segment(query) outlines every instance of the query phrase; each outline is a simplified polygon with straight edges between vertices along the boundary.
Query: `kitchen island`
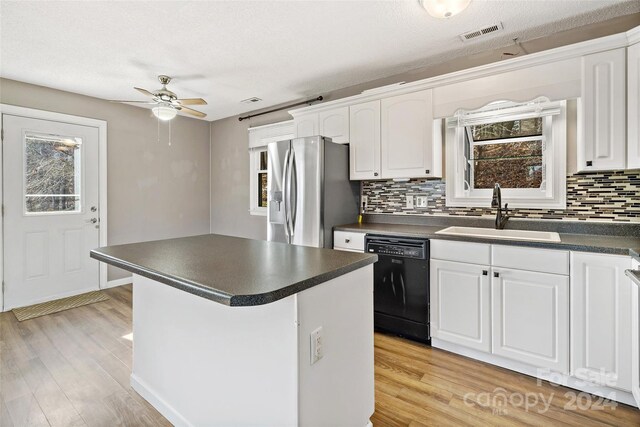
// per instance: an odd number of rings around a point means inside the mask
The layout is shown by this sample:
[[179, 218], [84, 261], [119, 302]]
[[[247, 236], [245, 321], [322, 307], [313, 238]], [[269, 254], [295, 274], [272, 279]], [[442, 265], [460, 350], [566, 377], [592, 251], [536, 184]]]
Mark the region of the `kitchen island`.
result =
[[107, 247], [91, 251], [93, 258], [133, 272], [133, 331], [134, 347], [131, 386], [176, 426], [240, 426], [245, 425], [278, 426], [333, 425], [366, 426], [374, 410], [373, 324], [373, 266], [376, 256], [215, 235], [182, 238]]

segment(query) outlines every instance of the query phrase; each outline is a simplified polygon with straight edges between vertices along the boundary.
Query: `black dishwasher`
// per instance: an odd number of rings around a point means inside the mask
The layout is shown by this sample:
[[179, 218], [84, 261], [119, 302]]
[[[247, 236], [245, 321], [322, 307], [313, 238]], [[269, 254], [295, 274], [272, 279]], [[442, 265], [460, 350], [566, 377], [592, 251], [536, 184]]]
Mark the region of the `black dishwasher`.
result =
[[376, 253], [379, 259], [374, 265], [374, 323], [376, 328], [419, 341], [430, 344], [431, 340], [429, 326], [429, 239], [402, 238], [391, 236], [367, 234], [365, 238], [365, 249], [367, 253]]

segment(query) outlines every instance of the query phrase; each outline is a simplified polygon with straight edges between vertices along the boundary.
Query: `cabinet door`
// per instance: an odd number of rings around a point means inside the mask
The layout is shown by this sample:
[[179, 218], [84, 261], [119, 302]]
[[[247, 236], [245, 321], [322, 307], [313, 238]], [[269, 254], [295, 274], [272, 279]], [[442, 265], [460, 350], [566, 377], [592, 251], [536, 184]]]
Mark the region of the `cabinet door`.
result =
[[489, 267], [485, 266], [431, 259], [430, 267], [430, 297], [431, 337], [487, 352], [491, 352], [491, 328]]
[[349, 107], [343, 107], [332, 110], [319, 113], [319, 134], [331, 138], [334, 143], [349, 143]]
[[626, 55], [625, 48], [617, 49], [584, 56], [582, 60], [582, 95], [580, 107], [582, 117], [577, 149], [578, 171], [586, 171], [624, 169], [626, 161], [625, 149], [626, 131]]
[[295, 137], [305, 137], [319, 135], [318, 122], [318, 114], [309, 114], [294, 118], [294, 125]]
[[[639, 408], [640, 406], [640, 285], [632, 282], [632, 319], [631, 323], [632, 339], [632, 357], [631, 361], [632, 365], [632, 377], [631, 381], [632, 385], [632, 393]], [[640, 269], [640, 263], [634, 260], [632, 264], [632, 269], [636, 270]]]
[[627, 256], [619, 256], [571, 252], [571, 304], [572, 328], [571, 333], [572, 375], [596, 383], [631, 391], [631, 283], [623, 271], [631, 267], [631, 259]]
[[350, 144], [350, 180], [380, 179], [380, 101], [377, 100], [361, 104], [354, 105], [349, 108], [349, 114], [350, 134], [349, 138]]
[[628, 65], [627, 70], [628, 75], [627, 86], [627, 100], [628, 106], [627, 113], [628, 133], [627, 137], [628, 143], [627, 150], [628, 148], [627, 169], [636, 169], [640, 168], [640, 43], [630, 46], [627, 50], [627, 61]]
[[492, 268], [492, 321], [493, 353], [505, 357], [542, 368], [546, 368], [563, 373], [569, 373], [569, 302], [568, 298], [569, 284], [569, 276], [499, 268]]
[[432, 94], [431, 89], [422, 91], [388, 98], [381, 100], [381, 178], [404, 178], [427, 177], [433, 175], [433, 117]]

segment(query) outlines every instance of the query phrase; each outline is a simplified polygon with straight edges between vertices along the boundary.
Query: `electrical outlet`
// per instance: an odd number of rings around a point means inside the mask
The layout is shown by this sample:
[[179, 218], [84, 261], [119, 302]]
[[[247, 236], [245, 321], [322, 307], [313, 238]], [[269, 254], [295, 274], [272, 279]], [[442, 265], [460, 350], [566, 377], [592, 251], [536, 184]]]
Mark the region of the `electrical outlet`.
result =
[[322, 326], [310, 333], [311, 353], [311, 358], [310, 363], [312, 365], [319, 361], [323, 356], [324, 352], [323, 351]]
[[362, 197], [361, 195], [361, 206], [360, 206], [362, 211], [365, 211], [367, 206], [368, 200], [368, 196], [363, 195]]
[[407, 195], [406, 198], [406, 208], [409, 209], [413, 209], [414, 205], [413, 195]]
[[416, 196], [416, 207], [419, 208], [427, 208], [428, 206], [428, 200], [427, 196]]

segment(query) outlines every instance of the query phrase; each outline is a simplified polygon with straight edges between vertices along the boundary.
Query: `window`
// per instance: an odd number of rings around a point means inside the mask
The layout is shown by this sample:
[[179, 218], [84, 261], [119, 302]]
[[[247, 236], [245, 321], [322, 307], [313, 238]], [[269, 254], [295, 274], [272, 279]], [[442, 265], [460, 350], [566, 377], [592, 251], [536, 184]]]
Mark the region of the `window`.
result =
[[81, 211], [81, 152], [82, 142], [81, 138], [27, 133], [24, 140], [24, 212], [28, 214], [59, 213], [76, 213]]
[[497, 183], [501, 185], [503, 198], [511, 207], [530, 208], [564, 208], [566, 204], [565, 150], [566, 140], [565, 102], [552, 103], [541, 99], [529, 103], [519, 104], [508, 102], [494, 103], [482, 109], [469, 112], [462, 112], [447, 120], [447, 206], [489, 206], [493, 187]]
[[289, 121], [249, 128], [250, 179], [250, 206], [249, 211], [251, 215], [267, 215], [268, 197], [267, 189], [268, 183], [268, 158], [267, 145], [270, 143], [293, 138], [293, 121]]

